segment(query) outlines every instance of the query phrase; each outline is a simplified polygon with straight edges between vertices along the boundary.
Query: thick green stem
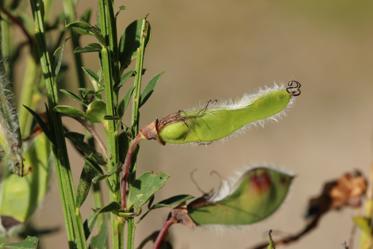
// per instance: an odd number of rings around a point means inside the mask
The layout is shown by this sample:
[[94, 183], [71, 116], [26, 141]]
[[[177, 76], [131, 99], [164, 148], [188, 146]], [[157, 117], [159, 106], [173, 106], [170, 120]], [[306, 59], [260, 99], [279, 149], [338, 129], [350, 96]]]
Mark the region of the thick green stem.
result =
[[[106, 43], [101, 51], [101, 59], [103, 78], [105, 88], [106, 116], [112, 117], [107, 122], [107, 134], [108, 166], [107, 164], [108, 171], [113, 171], [118, 167], [119, 163], [118, 125], [116, 119], [117, 113], [116, 109], [118, 96], [115, 86], [119, 78], [119, 69], [116, 58], [117, 52], [117, 46], [116, 25], [113, 10], [112, 1], [108, 0], [100, 0], [99, 3], [100, 21], [101, 31]], [[113, 249], [123, 249], [124, 245], [124, 240], [123, 236], [124, 224], [123, 219], [113, 214], [110, 215], [111, 223], [111, 227], [112, 245]], [[120, 202], [119, 186], [118, 175], [114, 174], [109, 178], [109, 185], [111, 192], [109, 197], [111, 201]]]
[[63, 206], [64, 213], [64, 217], [70, 248], [84, 249], [87, 248], [79, 208], [76, 208], [72, 177], [65, 141], [64, 136], [64, 131], [60, 115], [54, 111], [54, 107], [58, 104], [58, 91], [56, 77], [47, 48], [45, 35], [43, 2], [40, 0], [30, 0], [34, 20], [36, 41], [42, 70], [47, 90], [48, 104], [51, 117], [51, 120], [54, 132], [53, 137], [53, 150], [55, 154], [58, 179], [59, 190]]
[[[140, 45], [136, 52], [137, 54], [136, 66], [135, 68], [136, 74], [134, 82], [134, 92], [132, 106], [132, 130], [135, 135], [139, 132], [139, 127], [140, 111], [139, 113], [141, 94], [141, 87], [144, 57], [146, 36], [148, 32], [148, 23], [145, 18], [142, 21], [140, 41]], [[127, 249], [133, 249], [134, 245], [136, 225], [132, 216], [128, 220], [127, 243]], [[130, 171], [133, 178], [136, 174], [136, 168], [134, 164]], [[131, 186], [128, 187], [131, 188]]]

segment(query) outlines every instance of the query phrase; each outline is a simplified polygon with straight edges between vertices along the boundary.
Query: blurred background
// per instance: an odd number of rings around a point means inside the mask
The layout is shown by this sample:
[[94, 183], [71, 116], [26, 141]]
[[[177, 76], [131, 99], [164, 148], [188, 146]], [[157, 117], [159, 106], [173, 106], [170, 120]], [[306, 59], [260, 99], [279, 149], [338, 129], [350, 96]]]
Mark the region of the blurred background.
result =
[[[302, 94], [284, 119], [277, 123], [269, 123], [263, 128], [252, 128], [243, 134], [228, 141], [215, 143], [209, 146], [161, 146], [155, 142], [144, 142], [141, 146], [139, 165], [140, 170], [166, 171], [171, 177], [167, 186], [155, 197], [159, 200], [179, 193], [202, 195], [191, 181], [190, 174], [196, 168], [195, 179], [206, 192], [219, 186], [219, 179], [209, 174], [214, 169], [227, 178], [243, 167], [260, 163], [268, 163], [284, 168], [297, 174], [289, 196], [280, 210], [264, 222], [254, 225], [222, 230], [203, 228], [192, 230], [177, 224], [171, 228], [170, 235], [176, 249], [205, 249], [248, 248], [266, 238], [266, 232], [270, 229], [281, 231], [281, 235], [292, 233], [302, 228], [305, 223], [303, 216], [309, 198], [318, 194], [325, 181], [338, 177], [345, 172], [357, 168], [367, 173], [372, 160], [373, 102], [373, 2], [368, 0], [280, 0], [254, 0], [250, 1], [236, 0], [187, 0], [117, 1], [117, 6], [125, 4], [126, 8], [119, 16], [119, 33], [134, 19], [147, 15], [152, 27], [152, 34], [145, 61], [147, 71], [145, 82], [158, 72], [165, 72], [153, 96], [143, 108], [142, 126], [168, 113], [206, 103], [210, 99], [223, 100], [240, 97], [246, 93], [254, 92], [261, 87], [281, 83], [294, 79], [302, 83]], [[349, 241], [352, 225], [351, 217], [357, 212], [350, 210], [329, 213], [321, 222], [317, 230], [287, 248], [342, 248], [343, 241]], [[43, 239], [44, 248], [67, 248], [59, 197], [54, 179], [46, 200], [33, 218], [38, 227], [61, 227], [60, 231]], [[160, 228], [167, 215], [167, 209], [151, 213], [139, 226], [138, 243], [151, 232]], [[74, 171], [77, 176], [82, 164], [76, 152], [70, 148]], [[84, 58], [87, 65], [94, 70], [98, 68], [96, 55], [89, 55]], [[96, 10], [96, 1], [80, 1], [79, 8], [80, 13], [90, 6]], [[70, 89], [76, 87], [75, 77], [68, 80]], [[90, 200], [85, 203], [83, 214], [88, 215]], [[56, 4], [56, 12], [61, 11], [61, 6]]]

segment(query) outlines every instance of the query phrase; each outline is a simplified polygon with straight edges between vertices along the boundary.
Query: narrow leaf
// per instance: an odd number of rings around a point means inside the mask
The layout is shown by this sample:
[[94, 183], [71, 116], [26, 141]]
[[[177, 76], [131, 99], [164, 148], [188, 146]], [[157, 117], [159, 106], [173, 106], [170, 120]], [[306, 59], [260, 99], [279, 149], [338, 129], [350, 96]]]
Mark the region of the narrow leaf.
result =
[[169, 176], [162, 172], [158, 173], [146, 172], [135, 180], [130, 183], [130, 187], [128, 197], [128, 208], [132, 208], [132, 207], [136, 210], [138, 210], [148, 201], [151, 196], [162, 188], [168, 180]]
[[60, 89], [60, 92], [67, 96], [68, 96], [76, 100], [80, 103], [83, 103], [83, 101], [81, 97], [70, 91], [65, 89]]
[[134, 86], [131, 86], [127, 91], [125, 96], [124, 97], [120, 102], [118, 105], [118, 115], [122, 118], [125, 112], [125, 111], [129, 104], [135, 88]]
[[83, 21], [75, 21], [77, 22], [73, 22], [67, 25], [66, 28], [71, 28], [76, 32], [83, 35], [90, 35], [95, 36], [98, 41], [102, 44], [106, 43], [104, 37], [102, 37], [101, 32], [99, 28], [88, 23]]
[[99, 89], [100, 83], [99, 77], [96, 73], [89, 69], [84, 67], [82, 67], [82, 69], [86, 75], [87, 75], [90, 80], [93, 87], [96, 91]]
[[85, 160], [83, 168], [81, 173], [77, 190], [76, 201], [76, 206], [81, 207], [85, 200], [88, 195], [90, 188], [92, 184], [92, 179], [99, 173], [95, 169], [93, 165], [89, 165], [92, 164], [87, 160]]
[[88, 44], [88, 45], [84, 47], [80, 47], [74, 48], [74, 53], [86, 53], [97, 52], [101, 52], [99, 51], [103, 48], [102, 47], [100, 44], [96, 43], [92, 43]]
[[136, 20], [129, 25], [125, 30], [122, 35], [120, 39], [119, 48], [121, 67], [123, 69], [127, 68], [130, 63], [131, 63], [132, 58], [140, 44], [141, 33], [142, 31], [142, 26], [145, 25], [147, 26], [146, 31], [148, 32], [144, 35], [146, 36], [145, 45], [146, 45], [149, 39], [150, 35], [150, 24], [145, 20], [147, 19], [139, 19], [141, 20]]
[[63, 115], [73, 118], [80, 119], [84, 119], [85, 115], [83, 112], [76, 108], [71, 106], [65, 105], [58, 105], [54, 107], [54, 109], [57, 113], [58, 112]]
[[157, 83], [159, 80], [162, 74], [163, 73], [158, 74], [150, 80], [148, 84], [145, 87], [142, 93], [141, 92], [140, 107], [146, 103], [146, 102], [150, 97], [154, 91], [155, 88]]

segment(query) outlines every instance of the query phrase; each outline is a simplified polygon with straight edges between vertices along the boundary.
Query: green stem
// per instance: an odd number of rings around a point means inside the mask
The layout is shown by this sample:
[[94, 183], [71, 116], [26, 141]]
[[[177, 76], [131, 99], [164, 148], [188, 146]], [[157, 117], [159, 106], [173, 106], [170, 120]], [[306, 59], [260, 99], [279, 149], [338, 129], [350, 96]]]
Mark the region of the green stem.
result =
[[[0, 43], [1, 49], [1, 58], [8, 59], [10, 55], [10, 30], [10, 26], [8, 21], [4, 19], [4, 15], [0, 15], [0, 31], [1, 45]], [[9, 63], [5, 63], [5, 69], [9, 74]], [[0, 6], [1, 8], [5, 8], [4, 6], [4, 2], [2, 1], [0, 1]]]
[[[132, 110], [132, 131], [135, 136], [139, 131], [139, 127], [140, 111], [139, 113], [141, 94], [141, 87], [143, 67], [145, 47], [146, 36], [148, 32], [148, 27], [149, 29], [148, 23], [145, 18], [142, 21], [140, 41], [140, 45], [136, 52], [137, 54], [136, 66], [135, 68], [136, 74], [134, 82], [134, 90]], [[127, 243], [127, 249], [133, 249], [134, 245], [136, 225], [132, 216], [128, 220]], [[132, 177], [136, 177], [136, 167], [134, 164], [130, 171]], [[131, 188], [131, 185], [128, 187]]]
[[[85, 88], [86, 86], [86, 81], [84, 76], [84, 72], [82, 70], [83, 63], [83, 59], [80, 53], [73, 53], [74, 60], [75, 64], [75, 69], [79, 86], [79, 88]], [[75, 20], [76, 20], [75, 4], [74, 1], [70, 0], [65, 0], [63, 1], [64, 11], [67, 23], [69, 23]], [[72, 46], [74, 48], [80, 47], [80, 38], [79, 34], [76, 33], [71, 30], [70, 31]]]
[[52, 66], [50, 56], [47, 48], [45, 35], [43, 2], [40, 0], [30, 0], [34, 22], [36, 41], [36, 46], [38, 49], [42, 71], [47, 90], [48, 103], [54, 134], [53, 148], [56, 158], [56, 164], [58, 179], [59, 190], [63, 205], [65, 225], [70, 248], [84, 249], [87, 248], [79, 208], [76, 208], [72, 177], [65, 140], [63, 135], [64, 131], [60, 115], [54, 111], [54, 107], [58, 104], [58, 92], [56, 76]]
[[[107, 121], [107, 137], [108, 163], [107, 167], [109, 172], [115, 170], [119, 164], [118, 124], [115, 118], [117, 115], [116, 109], [118, 100], [118, 94], [115, 89], [115, 85], [118, 81], [119, 77], [119, 69], [116, 57], [117, 53], [117, 46], [116, 25], [113, 10], [112, 1], [108, 0], [100, 0], [99, 3], [100, 21], [101, 31], [106, 43], [101, 51], [101, 60], [103, 76], [106, 107], [106, 115], [111, 117], [111, 119]], [[123, 236], [124, 224], [123, 219], [114, 214], [110, 214], [111, 226], [112, 245], [113, 249], [123, 249], [124, 245], [124, 240]], [[114, 174], [109, 178], [109, 185], [111, 192], [109, 196], [110, 201], [120, 202], [119, 186], [118, 175]]]

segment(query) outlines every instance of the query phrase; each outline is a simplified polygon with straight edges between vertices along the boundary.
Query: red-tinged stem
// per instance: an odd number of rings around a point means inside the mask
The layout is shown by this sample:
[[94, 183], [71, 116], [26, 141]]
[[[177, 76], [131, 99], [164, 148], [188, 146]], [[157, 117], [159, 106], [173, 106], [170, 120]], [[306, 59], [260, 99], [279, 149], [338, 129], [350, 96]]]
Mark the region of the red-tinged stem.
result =
[[169, 229], [172, 225], [177, 223], [177, 221], [175, 217], [173, 216], [171, 216], [164, 224], [158, 235], [153, 247], [153, 249], [160, 249], [161, 247], [161, 245], [164, 239], [167, 234]]
[[128, 149], [123, 166], [122, 167], [122, 175], [120, 180], [121, 200], [121, 207], [124, 211], [126, 209], [127, 201], [127, 188], [128, 178], [132, 164], [132, 158], [134, 154], [135, 153], [139, 143], [143, 138], [142, 134], [138, 133], [134, 139], [131, 142]]

